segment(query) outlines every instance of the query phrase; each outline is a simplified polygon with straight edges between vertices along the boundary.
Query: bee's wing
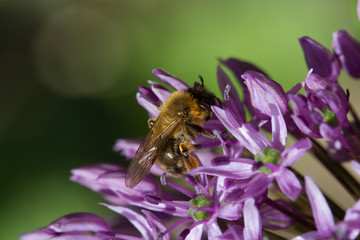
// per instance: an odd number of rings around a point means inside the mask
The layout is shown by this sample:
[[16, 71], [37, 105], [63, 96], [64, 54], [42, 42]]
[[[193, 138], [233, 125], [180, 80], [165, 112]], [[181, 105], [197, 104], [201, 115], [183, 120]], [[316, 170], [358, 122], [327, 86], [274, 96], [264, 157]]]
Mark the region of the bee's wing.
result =
[[160, 132], [158, 129], [159, 124], [156, 120], [153, 126], [143, 140], [134, 156], [134, 158], [132, 159], [128, 168], [125, 180], [126, 186], [132, 188], [136, 186], [148, 173], [156, 160], [159, 154], [163, 149], [166, 143], [183, 121], [183, 117], [178, 117], [171, 121], [165, 129]]

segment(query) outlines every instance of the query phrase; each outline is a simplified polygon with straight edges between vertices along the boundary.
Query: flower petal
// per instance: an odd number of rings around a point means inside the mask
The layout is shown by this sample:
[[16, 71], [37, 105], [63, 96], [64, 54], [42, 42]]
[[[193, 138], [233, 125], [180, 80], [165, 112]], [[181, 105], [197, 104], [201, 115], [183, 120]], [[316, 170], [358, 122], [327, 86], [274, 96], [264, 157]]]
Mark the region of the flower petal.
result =
[[305, 176], [305, 186], [307, 195], [311, 205], [312, 211], [317, 229], [319, 234], [323, 237], [327, 237], [331, 235], [333, 231], [335, 224], [333, 216], [331, 210], [322, 193], [310, 176]]
[[256, 206], [255, 205], [255, 200], [252, 198], [250, 198], [245, 201], [244, 208], [244, 231], [243, 236], [244, 234], [244, 239], [251, 240], [257, 240], [262, 238], [262, 234], [261, 229], [262, 227], [261, 222], [260, 215]]
[[289, 170], [285, 168], [284, 168], [279, 175], [275, 176], [280, 189], [287, 197], [293, 201], [295, 201], [300, 193], [300, 192], [302, 188], [301, 184], [297, 178], [296, 177], [294, 173]]
[[242, 103], [234, 85], [233, 84], [230, 79], [220, 66], [218, 66], [217, 71], [217, 77], [218, 83], [221, 93], [224, 93], [224, 107], [228, 107], [234, 111], [244, 122], [245, 119], [245, 111], [243, 107], [243, 103]]
[[189, 87], [189, 85], [182, 80], [168, 73], [161, 69], [154, 69], [152, 72], [154, 76], [164, 83], [169, 85], [173, 87], [174, 89], [179, 90], [187, 90]]
[[159, 115], [160, 111], [158, 110], [158, 106], [156, 105], [147, 98], [142, 94], [138, 92], [136, 95], [136, 98], [139, 104], [140, 105], [146, 109], [149, 113], [150, 117], [157, 117]]
[[134, 140], [122, 139], [118, 139], [113, 147], [113, 150], [116, 152], [122, 151], [120, 153], [128, 159], [132, 159], [134, 156], [141, 142], [141, 140]]
[[312, 145], [311, 140], [307, 138], [304, 138], [297, 141], [297, 142], [290, 147], [289, 147], [282, 152], [281, 157], [283, 164], [283, 166], [288, 167], [292, 165], [300, 159], [305, 153], [311, 149]]
[[333, 48], [335, 53], [339, 59], [341, 63], [343, 69], [355, 78], [360, 78], [360, 42], [354, 39], [347, 31], [343, 30], [338, 31], [333, 33]]
[[221, 176], [236, 179], [246, 179], [253, 175], [254, 171], [252, 170], [253, 164], [252, 162], [244, 160], [244, 162], [230, 162], [227, 164], [215, 166], [201, 166], [194, 169], [189, 170], [188, 174], [193, 175], [195, 175], [200, 173], [204, 173], [208, 175], [217, 176]]
[[41, 229], [31, 232], [20, 235], [20, 240], [50, 240], [52, 236], [52, 235], [47, 234], [44, 230], [45, 229]]
[[331, 52], [331, 51], [312, 39], [308, 37], [303, 37], [299, 39], [299, 40], [303, 50], [307, 64], [309, 69], [313, 69], [313, 73], [317, 74], [321, 76], [329, 79], [335, 81], [338, 77], [340, 71], [340, 67], [338, 62], [334, 55]]
[[150, 240], [155, 238], [152, 234], [152, 230], [145, 218], [136, 212], [128, 208], [120, 206], [111, 205], [103, 203], [101, 203], [101, 204], [118, 213], [127, 218], [130, 222], [141, 234], [144, 239], [148, 239]]
[[262, 74], [254, 71], [246, 71], [241, 77], [243, 78], [246, 85], [249, 91], [252, 105], [256, 111], [256, 114], [263, 119], [268, 119], [271, 117], [272, 113], [269, 107], [270, 103], [277, 105], [283, 115], [287, 111], [288, 107], [286, 95], [281, 85]]

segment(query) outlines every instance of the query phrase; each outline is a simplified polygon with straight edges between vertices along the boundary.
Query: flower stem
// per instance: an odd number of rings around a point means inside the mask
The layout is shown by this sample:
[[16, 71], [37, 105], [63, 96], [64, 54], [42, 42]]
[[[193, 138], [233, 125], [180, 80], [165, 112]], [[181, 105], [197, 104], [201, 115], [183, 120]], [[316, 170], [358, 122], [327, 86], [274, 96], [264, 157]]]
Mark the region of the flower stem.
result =
[[360, 198], [360, 185], [346, 169], [340, 164], [333, 159], [328, 156], [326, 151], [325, 150], [316, 140], [312, 139], [311, 139], [313, 146], [311, 150], [312, 152], [328, 171], [333, 174], [333, 175], [339, 182], [349, 193], [356, 201]]
[[265, 201], [265, 203], [272, 207], [294, 219], [297, 224], [300, 224], [306, 228], [311, 231], [316, 229], [314, 222], [310, 221], [304, 217], [297, 213], [293, 211], [288, 209], [269, 198], [268, 197]]

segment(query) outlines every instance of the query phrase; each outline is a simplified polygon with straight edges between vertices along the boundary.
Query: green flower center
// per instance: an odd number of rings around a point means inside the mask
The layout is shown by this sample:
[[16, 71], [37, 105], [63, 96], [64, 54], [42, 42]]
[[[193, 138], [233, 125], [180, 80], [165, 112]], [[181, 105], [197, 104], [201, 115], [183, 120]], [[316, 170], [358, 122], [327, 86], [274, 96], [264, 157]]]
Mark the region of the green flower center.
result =
[[194, 199], [190, 199], [192, 200], [188, 201], [196, 207], [190, 207], [188, 210], [188, 215], [197, 221], [208, 219], [211, 217], [211, 213], [207, 211], [197, 211], [196, 209], [201, 207], [210, 206], [214, 203], [203, 195], [199, 195]]
[[[264, 154], [256, 154], [254, 160], [255, 158], [255, 162], [270, 163], [275, 165], [279, 165], [281, 163], [280, 152], [277, 150], [272, 148], [266, 147], [262, 150], [262, 153]], [[259, 169], [260, 171], [264, 173], [269, 174], [272, 172], [268, 167], [262, 166]]]
[[324, 114], [323, 119], [323, 121], [331, 126], [335, 127], [335, 126], [339, 125], [339, 124], [336, 114], [329, 109], [330, 108], [324, 107], [322, 110], [323, 116]]

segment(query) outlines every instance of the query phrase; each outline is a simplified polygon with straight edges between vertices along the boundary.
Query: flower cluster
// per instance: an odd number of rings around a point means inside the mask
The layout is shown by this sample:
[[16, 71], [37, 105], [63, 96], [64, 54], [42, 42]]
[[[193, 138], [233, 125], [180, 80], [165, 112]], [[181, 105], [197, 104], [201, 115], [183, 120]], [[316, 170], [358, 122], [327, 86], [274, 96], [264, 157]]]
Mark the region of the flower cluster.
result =
[[[333, 52], [309, 37], [302, 37], [300, 41], [309, 70], [291, 90], [287, 92], [265, 72], [254, 65], [234, 58], [223, 60], [217, 70], [217, 77], [223, 100], [219, 106], [212, 106], [213, 117], [203, 127], [217, 138], [212, 140], [201, 136], [192, 140], [203, 148], [192, 154], [201, 161], [201, 166], [190, 170], [184, 179], [174, 179], [168, 176], [155, 164], [148, 175], [135, 188], [127, 188], [125, 182], [126, 168], [115, 164], [99, 164], [73, 169], [71, 179], [101, 194], [109, 202], [101, 204], [119, 214], [125, 218], [106, 220], [89, 213], [76, 213], [62, 217], [42, 229], [21, 235], [21, 240], [65, 239], [168, 239], [175, 234], [180, 239], [263, 239], [285, 239], [282, 235], [286, 229], [296, 240], [307, 239], [356, 239], [360, 233], [360, 185], [342, 165], [344, 161], [350, 161], [354, 171], [360, 174], [360, 123], [349, 101], [349, 92], [342, 89], [338, 82], [339, 74], [342, 69], [355, 79], [360, 79], [360, 43], [344, 30], [333, 33]], [[354, 198], [355, 204], [345, 211], [323, 193], [310, 176], [303, 176], [292, 167], [307, 152], [312, 153]], [[159, 106], [173, 93], [160, 83], [149, 81], [149, 87], [140, 86], [136, 98], [138, 103], [147, 110], [151, 119], [159, 116]], [[189, 84], [159, 68], [152, 72], [162, 83], [179, 91], [189, 89]], [[128, 159], [132, 159], [142, 140], [119, 139], [113, 149], [120, 152]], [[242, 87], [242, 94], [238, 93], [232, 81], [223, 69], [228, 67]], [[295, 140], [292, 145], [286, 140], [290, 136]], [[360, 0], [358, 10], [360, 20]]]

